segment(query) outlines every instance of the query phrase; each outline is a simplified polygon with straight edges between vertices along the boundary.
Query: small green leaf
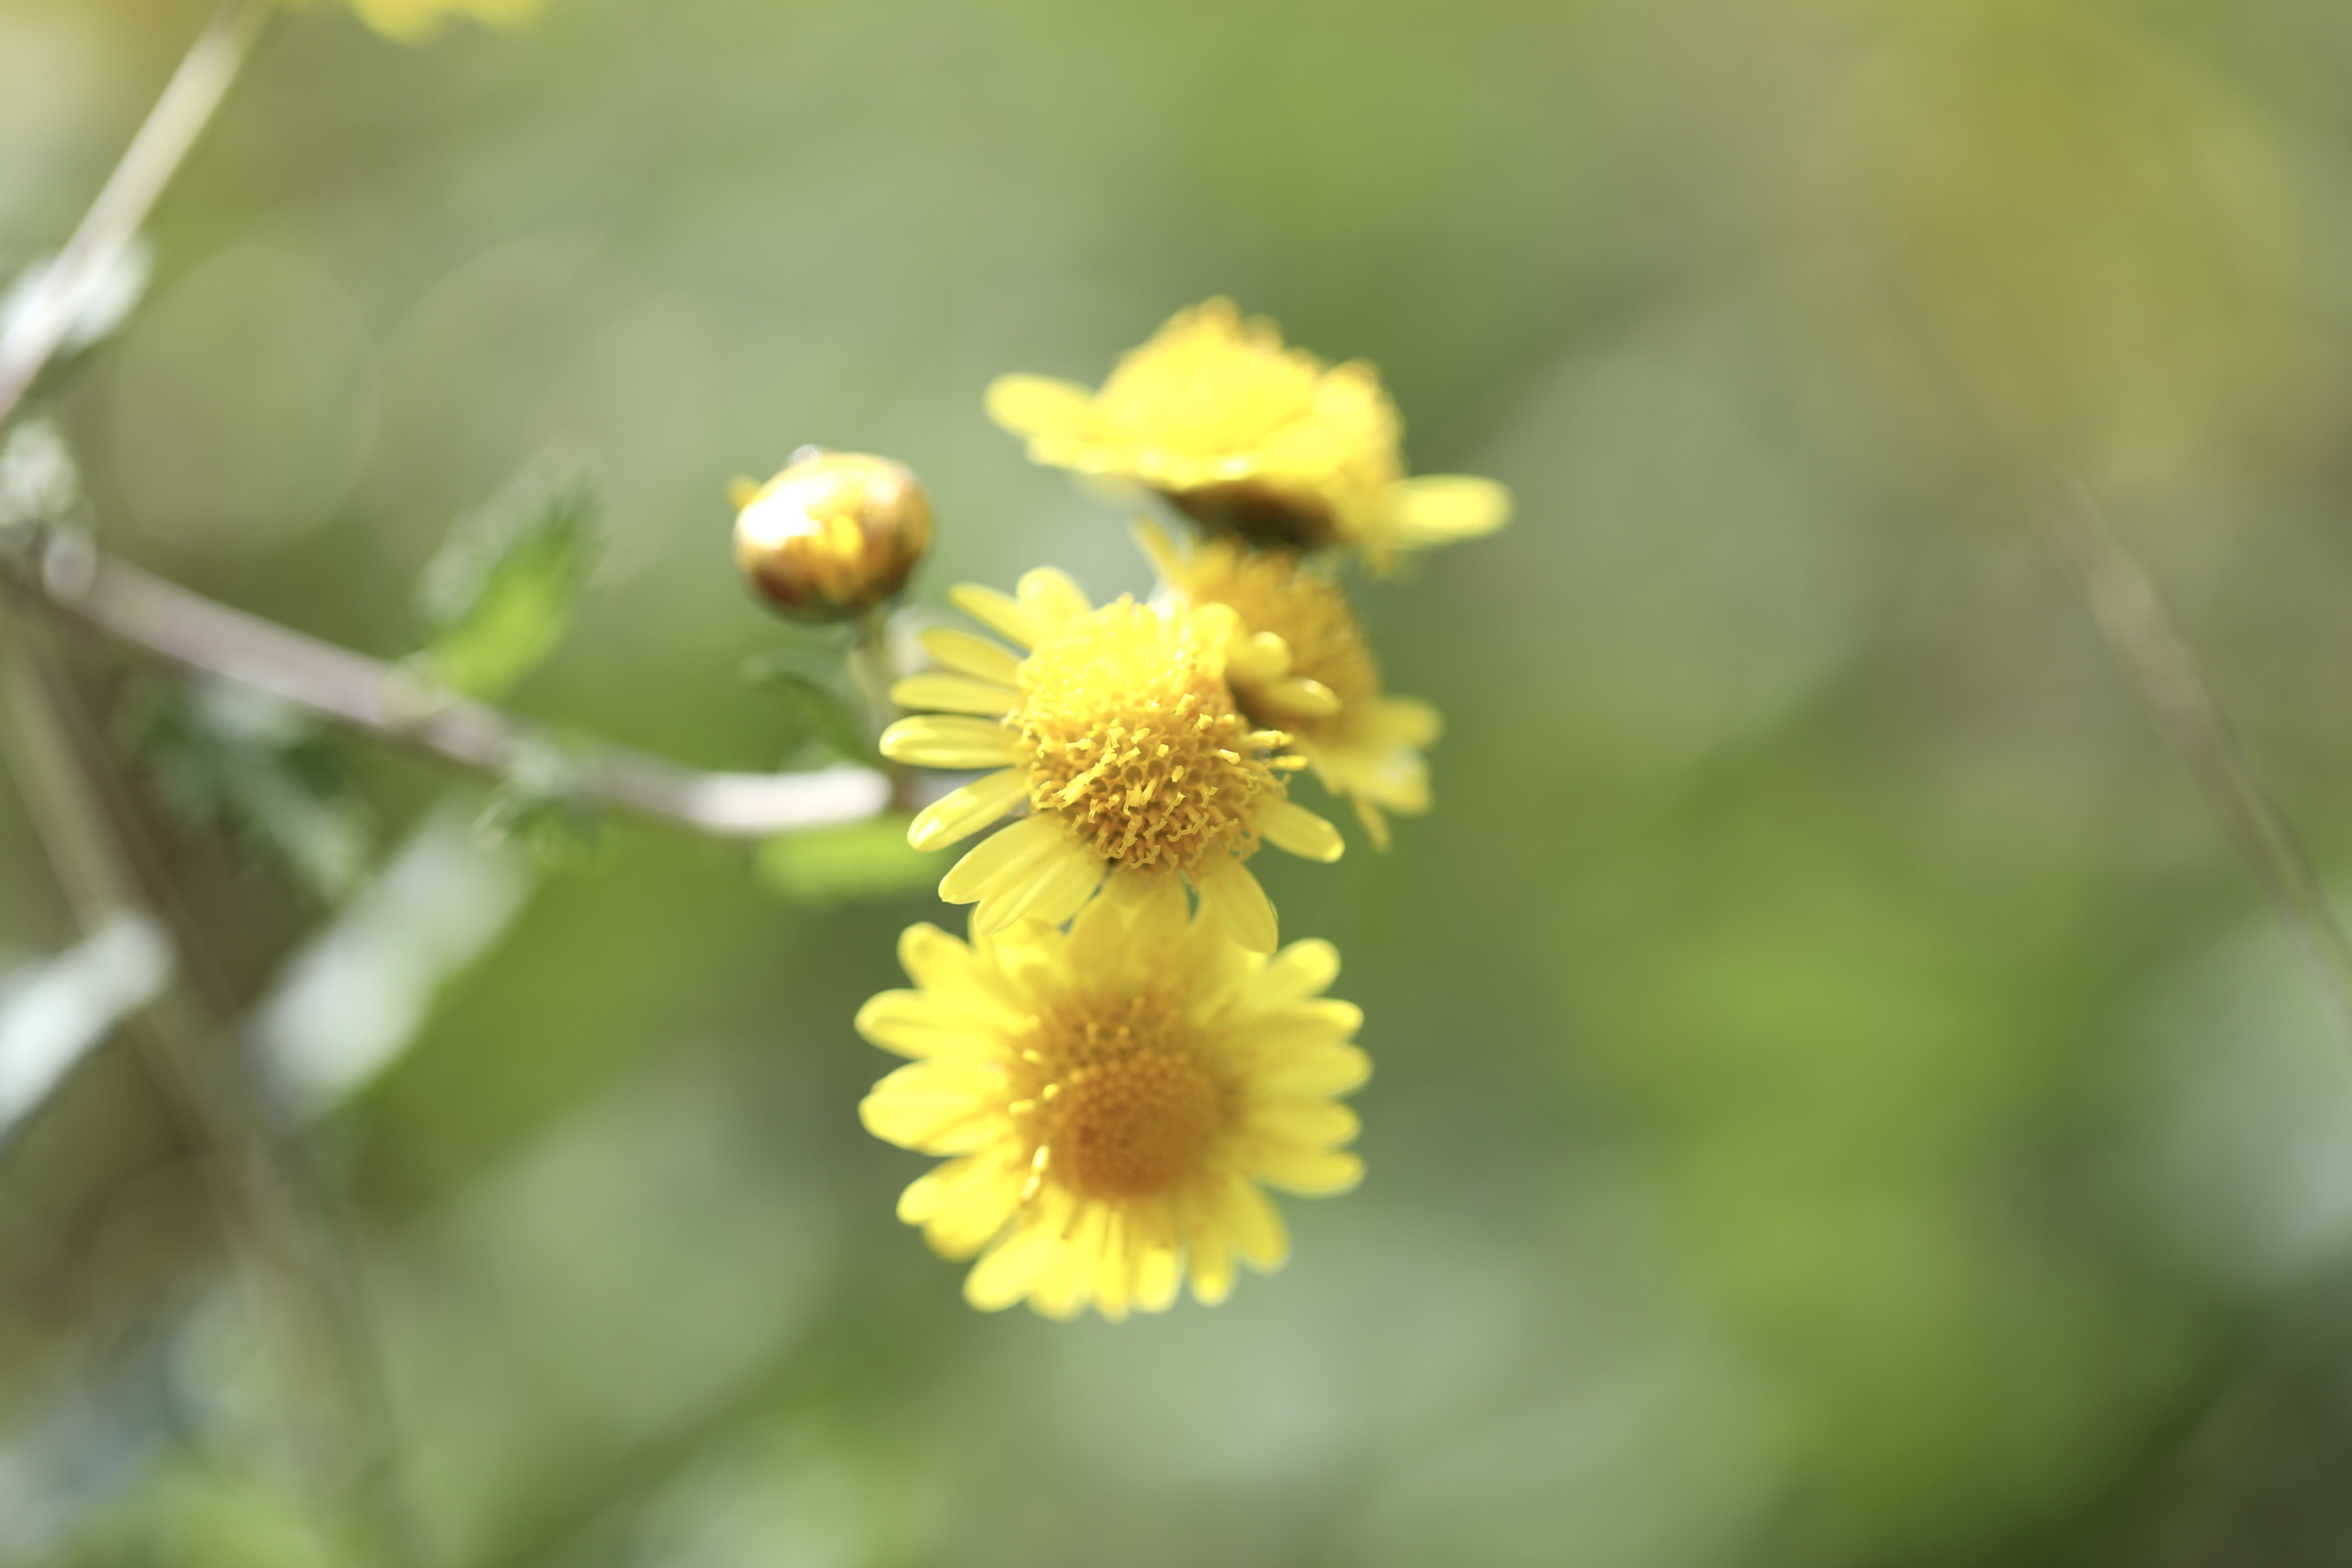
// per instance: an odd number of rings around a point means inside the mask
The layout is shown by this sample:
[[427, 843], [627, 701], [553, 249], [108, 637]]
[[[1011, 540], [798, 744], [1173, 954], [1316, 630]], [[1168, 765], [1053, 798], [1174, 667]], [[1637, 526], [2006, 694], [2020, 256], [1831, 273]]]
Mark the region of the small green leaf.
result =
[[889, 897], [937, 883], [951, 861], [950, 851], [916, 851], [907, 841], [908, 816], [887, 815], [866, 821], [776, 835], [763, 841], [759, 852], [759, 868], [772, 889], [794, 903], [823, 909], [858, 900]]
[[419, 595], [432, 641], [418, 660], [433, 680], [466, 695], [486, 699], [499, 696], [551, 654], [563, 637], [601, 547], [600, 507], [589, 481], [576, 472], [542, 464], [527, 472], [497, 502], [459, 521], [424, 575]]
[[603, 847], [603, 821], [584, 791], [578, 763], [556, 743], [541, 740], [528, 744], [512, 763], [477, 819], [474, 831], [488, 845], [513, 844], [549, 869], [571, 868], [593, 861]]
[[793, 732], [792, 746], [798, 749], [814, 742], [844, 760], [861, 762], [872, 761], [872, 744], [855, 706], [842, 694], [835, 680], [817, 671], [809, 660], [788, 650], [773, 650], [747, 658], [741, 669], [744, 679], [782, 700]]
[[284, 703], [247, 688], [223, 681], [159, 682], [136, 695], [127, 712], [129, 739], [169, 805], [193, 826], [226, 833], [239, 845], [279, 864], [309, 890], [326, 900], [338, 900], [356, 887], [372, 854], [370, 833], [337, 753], [318, 730]]

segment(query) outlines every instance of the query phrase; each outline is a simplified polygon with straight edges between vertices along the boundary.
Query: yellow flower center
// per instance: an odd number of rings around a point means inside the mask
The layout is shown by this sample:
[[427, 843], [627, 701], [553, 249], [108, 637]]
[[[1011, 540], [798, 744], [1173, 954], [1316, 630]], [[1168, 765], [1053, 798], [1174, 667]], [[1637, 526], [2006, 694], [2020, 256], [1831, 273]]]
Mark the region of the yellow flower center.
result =
[[1185, 1058], [1146, 1052], [1075, 1079], [1066, 1093], [1057, 1148], [1066, 1151], [1066, 1178], [1080, 1190], [1116, 1195], [1140, 1195], [1162, 1191], [1196, 1169], [1220, 1119], [1217, 1085]]
[[1234, 1092], [1208, 1065], [1207, 1043], [1167, 998], [1147, 991], [1132, 996], [1074, 996], [1040, 1013], [1014, 1078], [1024, 1098], [1015, 1105], [1038, 1152], [1033, 1166], [1040, 1180], [1048, 1175], [1086, 1195], [1133, 1197], [1165, 1192], [1196, 1173], [1229, 1115]]
[[1340, 711], [1321, 719], [1275, 714], [1256, 705], [1255, 689], [1236, 680], [1236, 693], [1244, 710], [1262, 722], [1277, 721], [1312, 742], [1346, 724], [1349, 712], [1379, 698], [1381, 689], [1378, 667], [1343, 589], [1331, 580], [1299, 570], [1296, 558], [1284, 552], [1253, 551], [1217, 542], [1199, 550], [1188, 563], [1177, 585], [1195, 603], [1223, 604], [1234, 609], [1248, 633], [1272, 633], [1283, 638], [1292, 653], [1288, 676], [1319, 681], [1341, 700]]
[[1213, 854], [1253, 854], [1257, 844], [1248, 824], [1267, 795], [1281, 797], [1282, 781], [1257, 753], [1284, 742], [1280, 733], [1255, 731], [1234, 705], [1222, 673], [1222, 651], [1189, 616], [1164, 617], [1125, 598], [1075, 619], [1038, 646], [1021, 665], [1023, 703], [1007, 720], [1020, 731], [1034, 810], [1058, 813], [1098, 856], [1140, 870], [1193, 870]]

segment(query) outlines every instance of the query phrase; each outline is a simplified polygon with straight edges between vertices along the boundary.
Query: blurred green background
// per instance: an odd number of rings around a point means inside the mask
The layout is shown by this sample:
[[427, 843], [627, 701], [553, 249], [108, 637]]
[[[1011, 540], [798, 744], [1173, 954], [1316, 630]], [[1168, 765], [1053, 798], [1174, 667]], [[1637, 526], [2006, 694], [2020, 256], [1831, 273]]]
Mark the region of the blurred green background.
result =
[[[1514, 528], [1363, 590], [1391, 685], [1444, 709], [1435, 814], [1333, 867], [1269, 866], [1286, 934], [1333, 938], [1373, 1057], [1359, 1194], [1286, 1205], [1297, 1257], [1223, 1306], [1114, 1325], [976, 1314], [891, 1205], [925, 1161], [867, 1138], [854, 1107], [888, 1062], [848, 1028], [928, 894], [806, 906], [764, 887], [745, 850], [619, 822], [575, 870], [465, 847], [478, 789], [380, 747], [348, 750], [390, 874], [339, 911], [193, 831], [173, 841], [181, 883], [237, 994], [264, 1021], [388, 1058], [317, 1128], [353, 1204], [417, 1495], [453, 1565], [1332, 1564], [2339, 1564], [2352, 1552], [2352, 1057], [2194, 790], [2138, 709], [2038, 526], [2072, 484], [2092, 486], [2164, 586], [2248, 745], [2325, 867], [2352, 866], [2352, 10], [2336, 0], [1500, 0], [1162, 4], [557, 0], [541, 26], [395, 47], [331, 6], [285, 16], [152, 226], [153, 283], [123, 329], [44, 383], [111, 548], [236, 604], [386, 658], [418, 646], [413, 583], [449, 527], [554, 441], [587, 457], [614, 541], [565, 646], [512, 695], [518, 710], [719, 768], [776, 765], [786, 716], [736, 675], [747, 654], [810, 641], [763, 617], [732, 575], [724, 489], [808, 442], [896, 455], [926, 479], [941, 521], [918, 600], [1052, 561], [1100, 596], [1148, 585], [1121, 508], [1029, 466], [979, 407], [1001, 371], [1097, 378], [1174, 308], [1226, 291], [1328, 358], [1377, 361], [1403, 406], [1417, 468], [1495, 474], [1520, 497]], [[155, 1086], [124, 1052], [95, 1058], [0, 1156], [0, 1563], [295, 1566], [344, 1561], [269, 1426], [257, 1331]], [[181, 0], [0, 0], [0, 272], [62, 240], [205, 14]], [[0, 945], [28, 960], [74, 935], [13, 794], [0, 808]], [[368, 962], [289, 970], [329, 923]], [[111, 703], [128, 661], [91, 648], [84, 684]]]

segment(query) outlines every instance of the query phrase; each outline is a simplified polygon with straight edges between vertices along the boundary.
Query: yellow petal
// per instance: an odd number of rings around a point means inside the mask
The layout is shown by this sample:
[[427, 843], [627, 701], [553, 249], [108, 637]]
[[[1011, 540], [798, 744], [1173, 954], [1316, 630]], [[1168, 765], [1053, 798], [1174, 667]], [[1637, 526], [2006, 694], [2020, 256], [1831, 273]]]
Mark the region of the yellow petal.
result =
[[1069, 839], [1066, 831], [1056, 818], [1032, 816], [1013, 823], [976, 845], [942, 878], [938, 895], [947, 903], [973, 903], [1002, 885], [1016, 880], [1030, 866]]
[[908, 1189], [900, 1203], [900, 1218], [922, 1225], [927, 1243], [940, 1256], [957, 1259], [974, 1256], [995, 1237], [1018, 1207], [1024, 1175], [1020, 1163], [988, 1153], [978, 1154], [959, 1176], [922, 1200], [929, 1212], [910, 1219], [909, 1204], [927, 1177]]
[[1380, 699], [1371, 705], [1370, 726], [1380, 738], [1419, 749], [1433, 745], [1441, 736], [1444, 726], [1441, 713], [1432, 703], [1412, 697], [1391, 696]]
[[902, 679], [891, 686], [890, 700], [904, 709], [1000, 718], [1020, 705], [1020, 693], [1011, 687], [953, 673], [928, 672]]
[[1514, 508], [1510, 490], [1493, 480], [1478, 477], [1438, 475], [1404, 479], [1390, 485], [1383, 498], [1384, 529], [1395, 544], [1408, 548], [1441, 544], [1494, 532], [1507, 524]]
[[1272, 1142], [1258, 1148], [1255, 1163], [1259, 1177], [1276, 1186], [1302, 1195], [1337, 1195], [1360, 1184], [1364, 1167], [1360, 1156], [1344, 1152]]
[[1309, 1047], [1262, 1067], [1252, 1081], [1258, 1094], [1268, 1096], [1306, 1096], [1343, 1094], [1359, 1087], [1370, 1077], [1371, 1066], [1369, 1057], [1356, 1046], [1337, 1043]]
[[1360, 1119], [1350, 1108], [1323, 1097], [1292, 1097], [1261, 1100], [1249, 1106], [1246, 1114], [1247, 1126], [1271, 1140], [1311, 1148], [1335, 1146], [1351, 1141], [1360, 1130]]
[[911, 1063], [885, 1077], [859, 1104], [860, 1119], [868, 1131], [884, 1141], [929, 1153], [963, 1153], [993, 1140], [1002, 1116], [995, 1100], [1003, 1086], [1002, 1071], [988, 1064], [948, 1062], [933, 1059]]
[[995, 767], [1017, 761], [1015, 732], [1000, 722], [971, 717], [922, 714], [898, 720], [885, 731], [880, 740], [880, 750], [888, 759], [915, 765], [953, 769]]
[[1042, 567], [1026, 572], [1017, 584], [1017, 602], [1031, 624], [1043, 635], [1057, 629], [1072, 619], [1087, 613], [1093, 607], [1086, 595], [1067, 574], [1055, 568]]
[[1123, 868], [1112, 871], [1106, 892], [1107, 901], [1116, 901], [1127, 914], [1126, 952], [1146, 957], [1169, 952], [1182, 941], [1193, 917], [1180, 878], [1168, 873], [1139, 871]]
[[1360, 794], [1349, 795], [1349, 800], [1375, 850], [1385, 852], [1391, 847], [1392, 836], [1385, 816], [1379, 806]]
[[1227, 650], [1227, 669], [1231, 679], [1246, 684], [1264, 685], [1278, 681], [1288, 674], [1294, 657], [1286, 640], [1274, 632], [1260, 631], [1234, 642]]
[[1085, 905], [1072, 924], [1069, 961], [1073, 973], [1092, 977], [1108, 977], [1121, 969], [1120, 957], [1129, 947], [1135, 899], [1126, 884], [1144, 879], [1113, 873], [1105, 896]]
[[1025, 771], [1013, 767], [994, 773], [949, 793], [917, 815], [908, 826], [908, 844], [919, 850], [930, 850], [954, 842], [982, 829], [1019, 805], [1028, 796]]
[[1271, 682], [1263, 689], [1263, 700], [1266, 704], [1286, 713], [1311, 719], [1327, 718], [1339, 712], [1343, 705], [1337, 693], [1321, 682], [1307, 678], [1293, 676]]
[[1082, 385], [1053, 378], [1023, 374], [1000, 375], [986, 390], [983, 403], [989, 418], [1009, 432], [1026, 437], [1067, 433], [1090, 428], [1093, 422], [1093, 394]]
[[959, 608], [1022, 647], [1033, 647], [1040, 635], [1025, 611], [1012, 596], [982, 585], [966, 584], [950, 588], [948, 597]]
[[1137, 1307], [1147, 1312], [1164, 1312], [1173, 1304], [1182, 1279], [1181, 1256], [1173, 1244], [1156, 1244], [1141, 1251], [1135, 1263], [1132, 1293]]
[[1019, 686], [1019, 658], [997, 645], [966, 632], [946, 627], [932, 627], [920, 633], [921, 644], [933, 659], [953, 670], [1005, 687]]
[[853, 1026], [870, 1043], [900, 1055], [918, 1058], [979, 1054], [990, 1048], [992, 1036], [986, 1022], [950, 1000], [923, 992], [900, 989], [883, 992], [870, 998], [858, 1011]]
[[1218, 921], [1235, 942], [1249, 952], [1272, 952], [1279, 942], [1277, 913], [1255, 877], [1242, 861], [1228, 856], [1216, 856], [1193, 873], [1192, 881], [1204, 910]]
[[1288, 1240], [1286, 1226], [1273, 1205], [1253, 1182], [1236, 1179], [1226, 1185], [1222, 1195], [1221, 1214], [1226, 1237], [1243, 1259], [1260, 1270], [1268, 1272], [1280, 1268], [1288, 1256]]
[[981, 1022], [1001, 1018], [1008, 1008], [1023, 1008], [1024, 1001], [1013, 994], [999, 965], [982, 959], [968, 943], [927, 922], [918, 922], [903, 931], [898, 945], [898, 959], [907, 974], [937, 1003], [948, 1005]]
[[1362, 1011], [1356, 1005], [1332, 997], [1302, 1001], [1263, 1013], [1245, 1026], [1244, 1037], [1247, 1042], [1271, 1056], [1307, 1047], [1346, 1041], [1361, 1027]]
[[1132, 530], [1134, 538], [1152, 564], [1161, 582], [1173, 586], [1181, 582], [1186, 563], [1184, 554], [1157, 520], [1148, 517], [1137, 519]]
[[1338, 949], [1326, 940], [1310, 938], [1288, 944], [1275, 955], [1259, 975], [1253, 989], [1255, 1001], [1269, 1010], [1321, 994], [1337, 977], [1341, 963]]
[[972, 930], [992, 934], [1024, 919], [1036, 919], [1052, 927], [1073, 917], [1098, 888], [1108, 868], [1087, 848], [1064, 834], [1055, 846], [1030, 866], [1024, 878], [985, 894], [972, 916]]
[[1192, 1297], [1203, 1306], [1217, 1306], [1229, 1297], [1234, 1281], [1233, 1257], [1222, 1233], [1202, 1233], [1191, 1240], [1189, 1262]]
[[1003, 1238], [978, 1261], [965, 1280], [965, 1296], [970, 1304], [982, 1310], [1000, 1310], [1025, 1298], [1037, 1277], [1055, 1260], [1062, 1247], [1058, 1237], [1047, 1225], [1036, 1222]]
[[1344, 853], [1344, 840], [1331, 822], [1295, 802], [1286, 799], [1258, 812], [1252, 825], [1270, 843], [1294, 855], [1326, 863], [1336, 861]]

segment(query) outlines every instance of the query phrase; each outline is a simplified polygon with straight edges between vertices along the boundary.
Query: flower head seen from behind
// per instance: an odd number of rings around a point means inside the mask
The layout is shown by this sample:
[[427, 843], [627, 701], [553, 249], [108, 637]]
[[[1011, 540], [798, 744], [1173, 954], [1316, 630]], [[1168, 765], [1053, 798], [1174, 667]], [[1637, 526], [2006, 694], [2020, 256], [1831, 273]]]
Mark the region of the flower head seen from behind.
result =
[[1236, 1258], [1269, 1271], [1287, 1256], [1286, 1227], [1259, 1183], [1309, 1195], [1340, 1194], [1358, 1184], [1362, 1163], [1342, 1148], [1357, 1134], [1359, 1119], [1335, 1099], [1364, 1082], [1370, 1064], [1351, 1040], [1361, 1020], [1357, 1007], [1321, 995], [1338, 972], [1338, 953], [1327, 942], [1300, 941], [1270, 958], [1244, 951], [1212, 920], [1190, 916], [1181, 889], [1146, 882], [1089, 903], [1066, 933], [1034, 919], [966, 943], [926, 924], [907, 931], [899, 952], [915, 989], [881, 993], [859, 1012], [857, 1028], [873, 1044], [916, 1059], [883, 1079], [860, 1107], [866, 1127], [886, 1142], [950, 1159], [905, 1189], [898, 1212], [948, 1258], [979, 1258], [964, 1289], [973, 1305], [992, 1310], [1024, 1300], [1049, 1317], [1073, 1317], [1092, 1303], [1108, 1319], [1170, 1307], [1189, 1270], [1195, 1299], [1213, 1305], [1230, 1292]]
[[1029, 814], [973, 847], [942, 879], [939, 896], [950, 903], [975, 903], [972, 931], [988, 936], [1028, 916], [1056, 924], [1074, 915], [1105, 880], [1191, 884], [1209, 914], [1247, 949], [1270, 952], [1279, 939], [1275, 910], [1246, 862], [1263, 840], [1312, 859], [1336, 860], [1344, 844], [1329, 822], [1288, 799], [1283, 774], [1304, 761], [1278, 753], [1288, 736], [1252, 725], [1225, 681], [1225, 659], [1237, 623], [1222, 606], [1150, 606], [1124, 599], [1096, 608], [1065, 574], [1043, 568], [1024, 575], [1013, 596], [967, 584], [951, 592], [953, 602], [1024, 650], [1025, 657], [970, 633], [939, 628], [924, 635], [925, 647], [947, 669], [898, 681], [892, 700], [918, 712], [886, 730], [880, 749], [894, 761], [929, 767], [993, 770], [919, 812], [908, 830], [913, 846], [928, 850], [961, 840], [1024, 806]]
[[1381, 570], [1400, 552], [1491, 532], [1509, 520], [1510, 494], [1495, 481], [1465, 476], [1403, 477], [1401, 420], [1374, 368], [1361, 361], [1328, 368], [1310, 353], [1285, 346], [1276, 325], [1264, 317], [1244, 319], [1231, 300], [1216, 299], [1174, 316], [1146, 343], [1126, 354], [1099, 390], [1030, 374], [1000, 377], [988, 390], [987, 409], [997, 424], [1026, 439], [1032, 459], [1085, 474], [1131, 479], [1159, 492], [1205, 529], [1292, 549], [1356, 548]]
[[387, 37], [404, 42], [421, 41], [436, 34], [449, 18], [463, 16], [500, 26], [516, 27], [535, 20], [544, 8], [544, 0], [349, 0], [350, 8], [370, 27]]
[[748, 586], [779, 614], [804, 622], [846, 621], [859, 617], [898, 594], [929, 548], [934, 522], [928, 497], [910, 471], [891, 459], [865, 454], [824, 451], [806, 448], [763, 486], [739, 481], [734, 540], [738, 570]]
[[1422, 753], [1439, 735], [1443, 724], [1435, 708], [1419, 700], [1385, 694], [1378, 664], [1340, 583], [1286, 552], [1249, 550], [1230, 540], [1213, 540], [1197, 547], [1180, 544], [1147, 520], [1138, 532], [1166, 588], [1190, 605], [1228, 606], [1241, 623], [1227, 661], [1227, 676], [1244, 712], [1257, 722], [1288, 732], [1291, 748], [1308, 762], [1326, 788], [1349, 801], [1377, 847], [1390, 844], [1386, 812], [1417, 816], [1431, 809], [1428, 767]]

